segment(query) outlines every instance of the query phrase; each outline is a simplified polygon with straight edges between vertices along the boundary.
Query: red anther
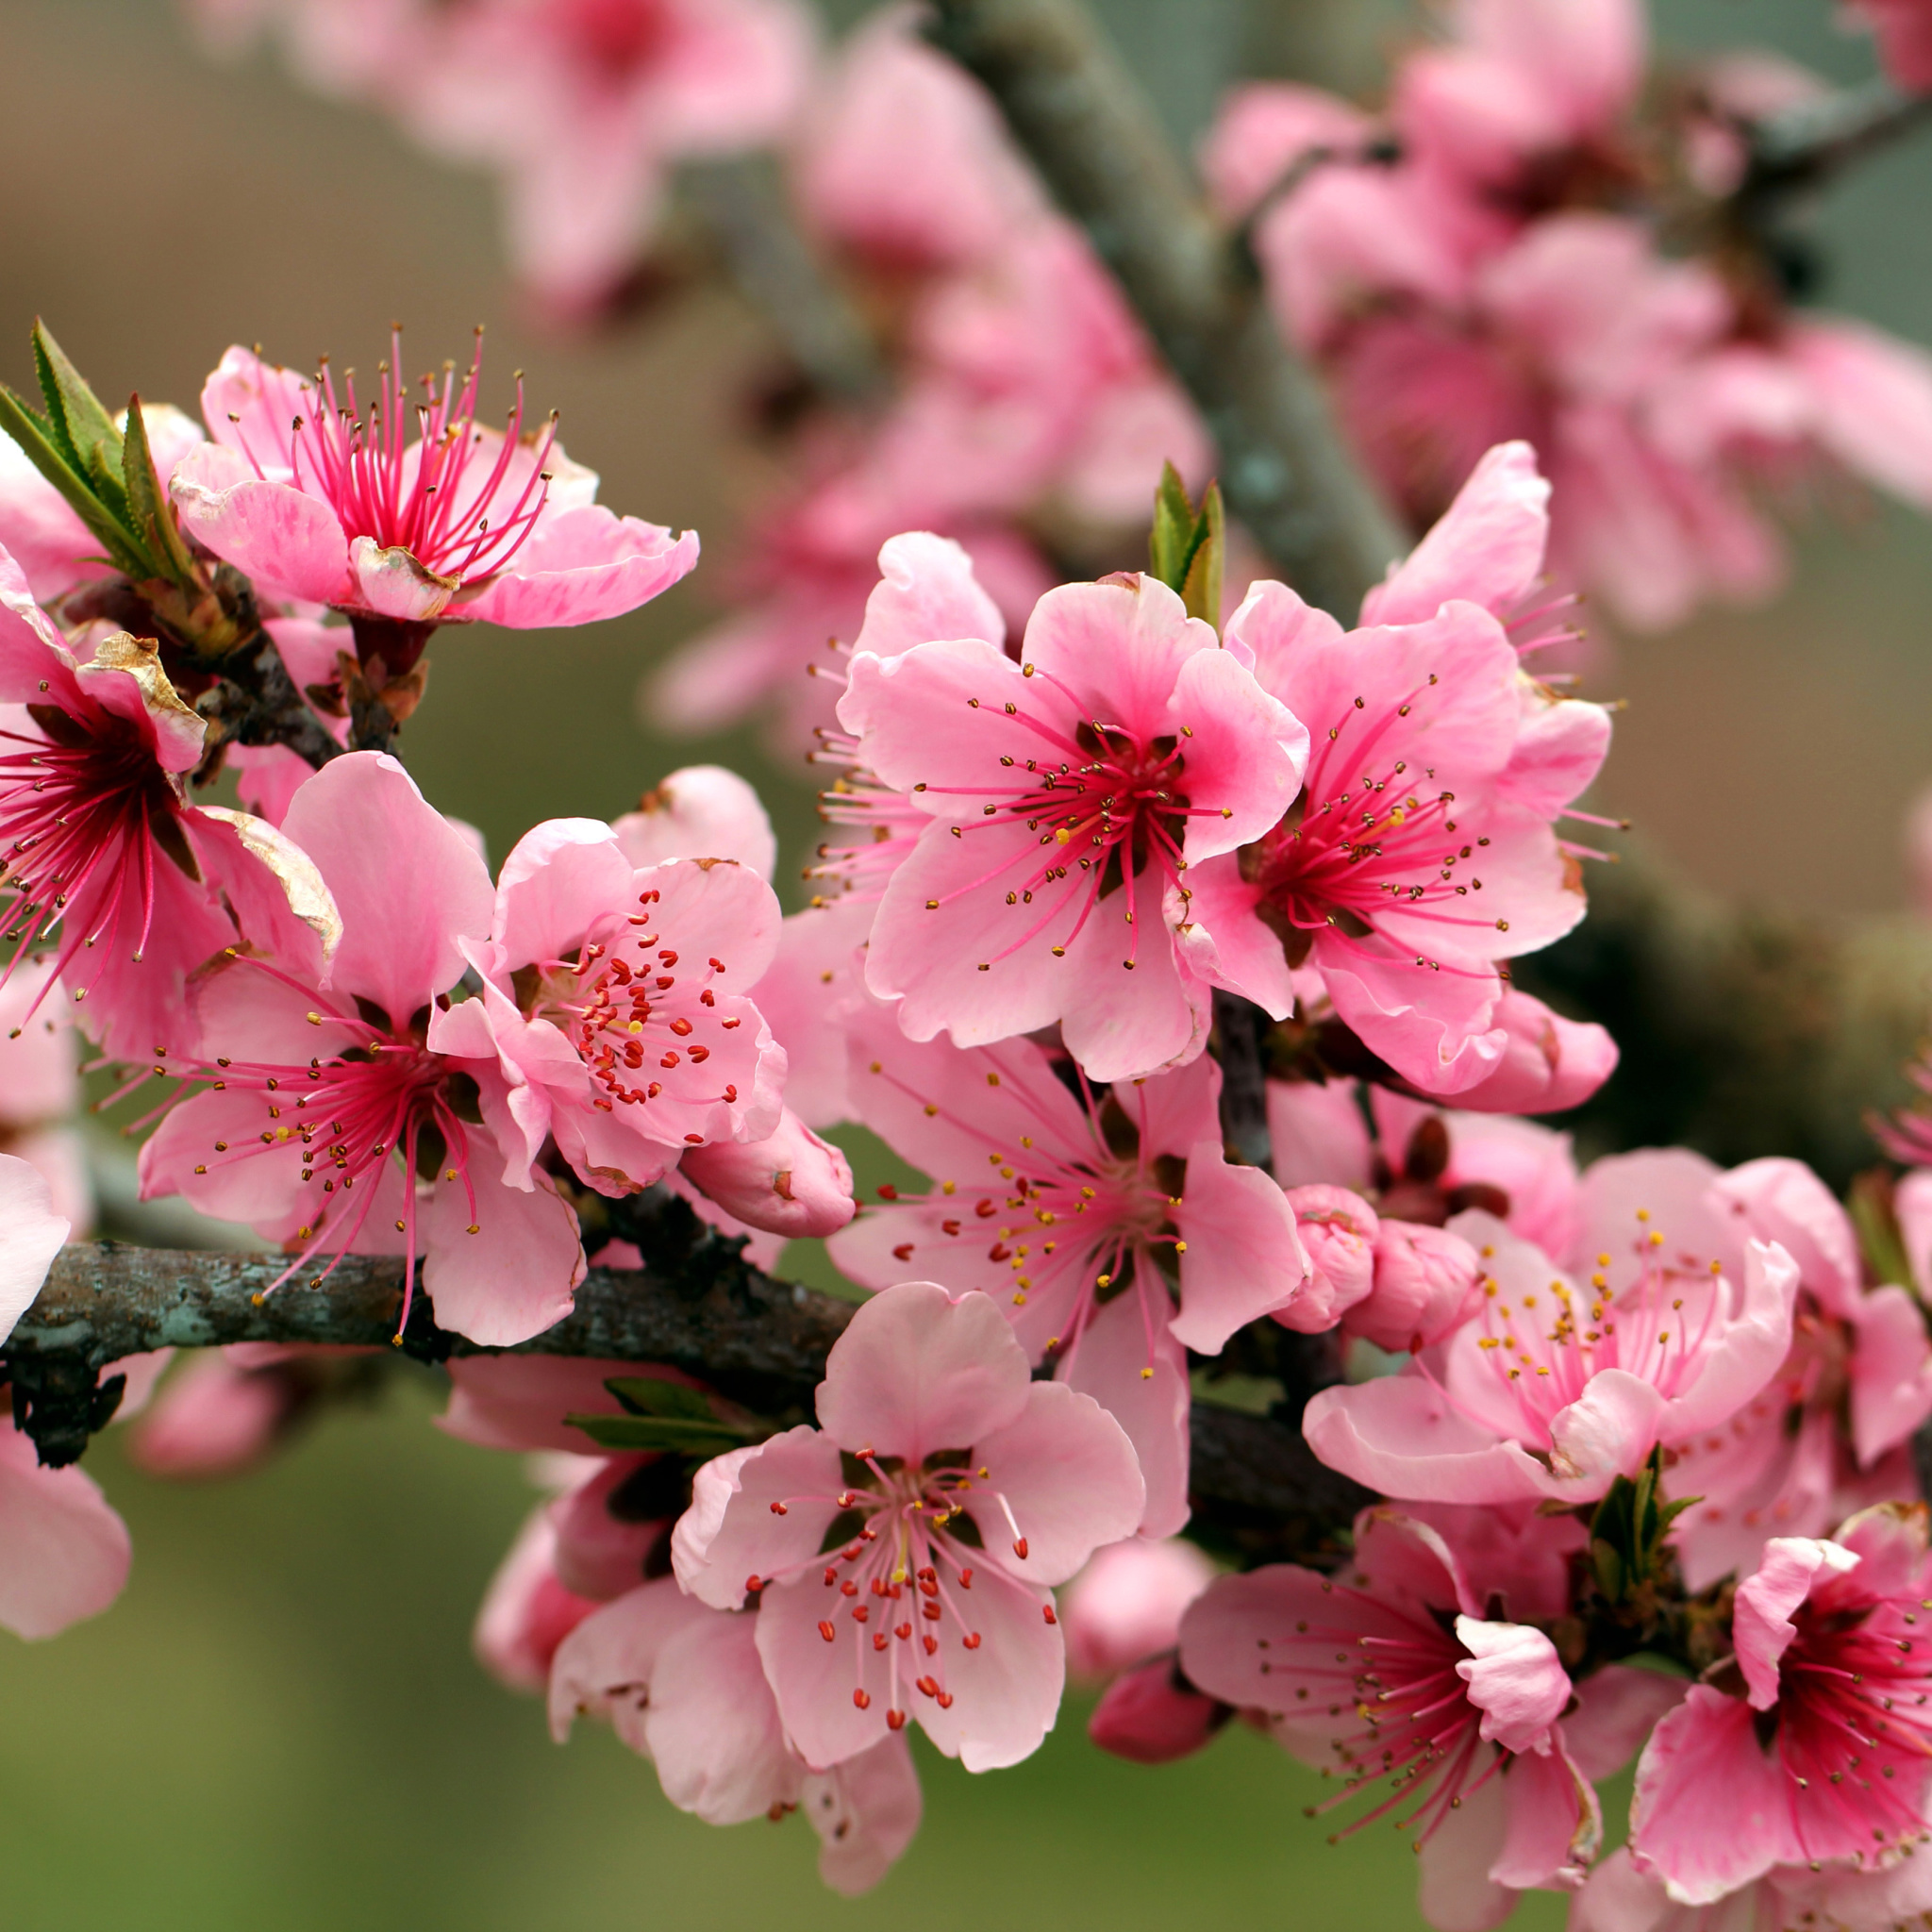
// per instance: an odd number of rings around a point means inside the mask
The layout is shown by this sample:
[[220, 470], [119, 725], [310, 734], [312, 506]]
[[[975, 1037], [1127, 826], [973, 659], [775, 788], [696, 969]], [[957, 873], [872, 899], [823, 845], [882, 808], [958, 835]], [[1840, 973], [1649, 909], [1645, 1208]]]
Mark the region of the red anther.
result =
[[919, 1569], [915, 1574], [922, 1582], [927, 1582], [936, 1581], [937, 1574], [936, 1568], [929, 1565]]
[[903, 1262], [910, 1259], [914, 1252], [914, 1244], [910, 1242], [905, 1242], [895, 1246], [892, 1252], [895, 1258]]
[[862, 1552], [863, 1544], [856, 1539], [841, 1552], [843, 1560], [850, 1562], [856, 1560]]
[[1022, 1560], [1026, 1559], [1028, 1555], [1028, 1545], [1026, 1540], [1023, 1537], [1015, 1541], [1013, 1547], [1015, 1556]]
[[1053, 1605], [1044, 1605], [1042, 1608], [1044, 1622], [1049, 1625], [1055, 1625], [1058, 1622]]
[[869, 1693], [862, 1688], [854, 1690], [853, 1700], [856, 1707], [862, 1710], [869, 1708], [871, 1701]]
[[917, 1679], [915, 1688], [929, 1697], [936, 1697], [939, 1689], [936, 1679], [928, 1675]]
[[872, 1593], [875, 1596], [882, 1598], [888, 1595], [888, 1585], [882, 1577], [875, 1575], [870, 1580], [869, 1588]]
[[852, 1620], [861, 1624], [869, 1621], [869, 1606], [858, 1604], [852, 1608], [851, 1612]]
[[824, 1582], [826, 1587], [830, 1587], [836, 1584], [838, 1580], [837, 1573], [834, 1568], [828, 1567], [824, 1574]]
[[903, 1711], [895, 1709], [888, 1709], [887, 1720], [890, 1729], [896, 1731], [903, 1729], [907, 1721], [907, 1714]]
[[988, 1250], [988, 1257], [990, 1261], [1000, 1262], [1010, 1258], [1011, 1251], [1001, 1241], [997, 1241]]
[[963, 1647], [969, 1650], [976, 1650], [981, 1646], [982, 1641], [981, 1633], [975, 1632], [970, 1632], [964, 1636], [962, 1640]]
[[708, 1058], [710, 1050], [703, 1045], [693, 1045], [688, 1049], [688, 1056], [692, 1064], [700, 1064]]
[[773, 1501], [769, 1506], [771, 1513], [783, 1517], [789, 1513], [789, 1507], [783, 1501]]
[[960, 1570], [958, 1576], [958, 1583], [962, 1589], [971, 1589], [973, 1572], [970, 1567]]
[[975, 1205], [974, 1212], [977, 1217], [983, 1219], [991, 1217], [997, 1210], [995, 1202], [991, 1199], [983, 1199]]
[[668, 969], [677, 964], [678, 957], [676, 951], [665, 950], [659, 952], [658, 957], [661, 965]]
[[938, 1583], [926, 1576], [921, 1575], [918, 1586], [920, 1592], [928, 1597], [938, 1597]]
[[708, 961], [710, 968], [715, 972], [722, 973], [726, 970], [724, 963], [720, 958], [712, 958]]
[[858, 1531], [858, 1540], [862, 1542], [869, 1542], [876, 1541], [878, 1533], [874, 1528], [868, 1526]]
[[939, 1645], [937, 1638], [928, 1633], [922, 1636], [922, 1642], [928, 1656], [936, 1655]]
[[954, 1697], [952, 1693], [941, 1690], [937, 1695], [936, 1701], [941, 1709], [949, 1709], [954, 1702]]
[[902, 1641], [910, 1638], [912, 1626], [908, 1621], [896, 1625], [894, 1633]]
[[880, 1198], [890, 1201], [896, 1201], [898, 1197], [896, 1187], [891, 1183], [886, 1184], [879, 1184], [876, 1191]]
[[661, 974], [656, 977], [656, 985], [659, 991], [669, 990], [675, 983], [675, 975]]
[[889, 1641], [887, 1633], [880, 1631], [873, 1634], [873, 1645], [875, 1652], [881, 1652], [887, 1648]]
[[847, 1490], [841, 1491], [835, 1499], [835, 1507], [841, 1510], [854, 1507], [857, 1499], [855, 1493]]
[[935, 1602], [925, 1602], [920, 1607], [923, 1617], [929, 1621], [937, 1621], [942, 1616], [941, 1607]]
[[670, 1022], [672, 1031], [680, 1037], [688, 1036], [692, 1030], [692, 1025], [690, 1020], [681, 1016]]
[[666, 1070], [674, 1069], [680, 1064], [680, 1055], [675, 1050], [669, 1050], [661, 1057], [659, 1065]]
[[841, 1594], [850, 1597], [856, 1597], [858, 1593], [858, 1586], [852, 1580], [848, 1578], [840, 1585]]
[[758, 1574], [754, 1574], [746, 1578], [745, 1589], [748, 1593], [755, 1593], [762, 1589], [762, 1580]]
[[818, 1625], [819, 1632], [824, 1640], [829, 1643], [835, 1641], [836, 1633], [834, 1624], [830, 1621], [821, 1620]]

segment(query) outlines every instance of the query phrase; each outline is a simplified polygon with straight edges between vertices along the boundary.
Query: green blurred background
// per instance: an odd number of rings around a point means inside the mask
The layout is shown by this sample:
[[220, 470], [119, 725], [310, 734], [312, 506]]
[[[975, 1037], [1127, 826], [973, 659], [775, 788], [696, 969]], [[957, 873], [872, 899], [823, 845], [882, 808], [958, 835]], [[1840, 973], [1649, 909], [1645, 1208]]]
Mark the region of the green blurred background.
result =
[[[53, 1932], [110, 1928], [604, 1928], [696, 1924], [836, 1924], [1163, 1927], [1193, 1919], [1361, 1928], [1414, 1925], [1411, 1859], [1387, 1830], [1331, 1848], [1301, 1813], [1314, 1781], [1238, 1728], [1187, 1765], [1145, 1772], [1092, 1752], [1075, 1699], [1044, 1751], [1020, 1770], [976, 1780], [924, 1753], [928, 1820], [912, 1852], [874, 1895], [852, 1905], [819, 1890], [804, 1823], [714, 1832], [667, 1807], [649, 1770], [596, 1729], [556, 1750], [536, 1706], [497, 1690], [469, 1659], [467, 1631], [483, 1586], [533, 1497], [517, 1458], [463, 1448], [425, 1424], [441, 1397], [429, 1374], [401, 1374], [373, 1412], [334, 1414], [268, 1472], [224, 1487], [168, 1490], [129, 1470], [110, 1436], [89, 1460], [135, 1533], [131, 1587], [108, 1616], [38, 1648], [0, 1637], [0, 1927]], [[227, 341], [258, 341], [277, 360], [375, 358], [392, 317], [427, 359], [458, 351], [475, 321], [489, 322], [497, 375], [520, 364], [615, 508], [702, 531], [714, 559], [770, 473], [741, 431], [738, 395], [770, 353], [758, 322], [722, 292], [689, 293], [612, 335], [557, 343], [525, 328], [502, 280], [489, 183], [430, 164], [375, 118], [307, 96], [265, 58], [224, 70], [198, 58], [164, 0], [0, 0], [0, 377], [26, 382], [25, 331], [39, 311], [103, 392], [192, 402]], [[1932, 774], [1932, 654], [1924, 649], [1932, 568], [1924, 524], [1880, 508], [1806, 536], [1788, 594], [1770, 611], [1711, 617], [1671, 638], [1607, 641], [1595, 694], [1629, 697], [1604, 796], [1695, 877], [1727, 891], [1833, 913], [1886, 909], [1900, 903], [1899, 816]], [[811, 834], [802, 767], [774, 764], [750, 735], [693, 745], [656, 733], [634, 699], [641, 670], [708, 615], [705, 571], [636, 618], [574, 634], [442, 633], [428, 704], [408, 728], [404, 755], [434, 801], [482, 827], [497, 856], [536, 818], [619, 812], [675, 764], [720, 757], [758, 777], [793, 855]], [[1229, 75], [1277, 68], [1370, 88], [1405, 12], [1391, 0], [1114, 0], [1103, 9], [1180, 138], [1192, 139]], [[1832, 304], [1932, 341], [1932, 142], [1873, 161], [1816, 211]], [[1826, 0], [1663, 0], [1658, 31], [1678, 47], [1769, 42], [1844, 79], [1870, 71], [1867, 47], [1834, 31]], [[1540, 1898], [1514, 1923], [1554, 1928], [1561, 1903]]]

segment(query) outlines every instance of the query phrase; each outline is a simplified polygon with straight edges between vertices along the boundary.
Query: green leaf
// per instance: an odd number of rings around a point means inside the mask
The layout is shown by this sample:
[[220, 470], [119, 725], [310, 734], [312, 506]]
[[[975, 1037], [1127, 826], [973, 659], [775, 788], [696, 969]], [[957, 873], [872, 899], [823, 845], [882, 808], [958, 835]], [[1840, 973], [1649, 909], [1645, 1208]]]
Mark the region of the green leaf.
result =
[[683, 1454], [708, 1457], [741, 1445], [745, 1439], [741, 1431], [718, 1421], [641, 1415], [571, 1414], [564, 1419], [604, 1450], [630, 1453], [648, 1452]]
[[711, 1424], [719, 1423], [711, 1403], [702, 1391], [658, 1378], [622, 1377], [608, 1379], [605, 1386], [632, 1416], [650, 1416]]
[[57, 426], [57, 446], [74, 470], [98, 481], [108, 481], [117, 493], [121, 489], [123, 435], [103, 405], [42, 324], [37, 318], [32, 337], [37, 371], [51, 423]]
[[138, 394], [129, 400], [123, 453], [123, 476], [130, 524], [162, 569], [157, 573], [184, 589], [195, 586], [196, 572], [154, 463]]
[[5, 386], [0, 384], [0, 425], [71, 506], [105, 551], [108, 561], [132, 578], [156, 576], [151, 560], [119, 516], [104, 503], [90, 478], [75, 469], [63, 453], [63, 438], [57, 438], [53, 425]]
[[1224, 506], [1217, 483], [1210, 483], [1197, 510], [1189, 499], [1179, 475], [1171, 462], [1165, 465], [1157, 494], [1149, 544], [1150, 573], [1182, 596], [1190, 614], [1219, 627], [1225, 558]]
[[1864, 1260], [1880, 1284], [1900, 1285], [1916, 1291], [1916, 1286], [1892, 1202], [1893, 1183], [1889, 1172], [1879, 1169], [1863, 1172], [1854, 1178], [1846, 1203]]

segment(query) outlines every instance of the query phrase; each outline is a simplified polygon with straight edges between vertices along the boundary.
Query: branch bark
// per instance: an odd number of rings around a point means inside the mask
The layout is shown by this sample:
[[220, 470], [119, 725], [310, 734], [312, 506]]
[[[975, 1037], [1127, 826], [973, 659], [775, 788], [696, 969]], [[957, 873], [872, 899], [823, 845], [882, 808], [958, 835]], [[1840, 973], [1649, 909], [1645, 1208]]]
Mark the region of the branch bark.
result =
[[1305, 597], [1352, 623], [1362, 596], [1407, 544], [1340, 440], [1318, 381], [1284, 344], [1267, 307], [1255, 267], [1202, 205], [1135, 79], [1076, 0], [938, 0], [930, 37], [989, 88], [1013, 132], [1064, 209], [1083, 225], [1171, 366], [1191, 393], [1220, 451], [1220, 479], [1229, 505], [1270, 558]]
[[[707, 1231], [681, 1203], [659, 1212], [652, 1265], [640, 1273], [594, 1269], [577, 1292], [573, 1315], [513, 1350], [488, 1350], [436, 1326], [419, 1291], [398, 1343], [403, 1266], [397, 1257], [345, 1257], [319, 1289], [295, 1281], [267, 1291], [287, 1263], [282, 1256], [147, 1249], [102, 1241], [63, 1249], [37, 1300], [4, 1343], [17, 1422], [34, 1438], [43, 1461], [58, 1466], [79, 1458], [91, 1431], [106, 1424], [119, 1397], [112, 1364], [155, 1349], [254, 1342], [397, 1349], [422, 1362], [491, 1354], [551, 1355], [674, 1366], [780, 1424], [809, 1418], [828, 1351], [853, 1314], [855, 1305], [767, 1276], [742, 1260], [741, 1245]], [[1293, 1422], [1197, 1403], [1193, 1410], [1194, 1507], [1199, 1523], [1229, 1545], [1247, 1550], [1316, 1554], [1369, 1498], [1315, 1460]]]
[[1834, 92], [1799, 103], [1750, 128], [1750, 158], [1746, 176], [1736, 196], [1740, 205], [1762, 212], [1766, 203], [1819, 185], [1840, 170], [1914, 130], [1932, 114], [1932, 96], [1904, 94], [1882, 76], [1861, 87]]

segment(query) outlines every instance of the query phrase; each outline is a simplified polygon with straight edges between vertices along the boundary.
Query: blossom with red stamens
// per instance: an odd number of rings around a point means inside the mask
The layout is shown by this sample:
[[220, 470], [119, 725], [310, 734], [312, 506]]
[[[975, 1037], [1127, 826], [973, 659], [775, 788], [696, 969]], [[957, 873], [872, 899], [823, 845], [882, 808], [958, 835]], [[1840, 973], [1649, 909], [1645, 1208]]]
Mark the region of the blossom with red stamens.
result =
[[519, 628], [582, 625], [625, 612], [656, 597], [695, 566], [699, 539], [615, 514], [594, 502], [597, 475], [568, 459], [556, 440], [555, 418], [539, 433], [525, 433], [521, 381], [506, 431], [478, 425], [481, 341], [460, 382], [453, 366], [422, 380], [417, 400], [401, 375], [399, 332], [373, 395], [359, 395], [351, 371], [339, 385], [327, 362], [309, 379], [233, 346], [206, 384], [202, 401], [212, 437], [177, 466], [170, 487], [186, 529], [271, 594], [333, 606], [350, 615], [365, 662], [378, 651], [391, 677], [407, 671], [438, 624], [482, 620]]
[[420, 1246], [424, 1283], [441, 1324], [484, 1343], [504, 1346], [541, 1331], [567, 1313], [586, 1268], [575, 1215], [543, 1174], [510, 1175], [488, 1120], [509, 1107], [496, 1061], [439, 1051], [434, 1024], [466, 968], [460, 941], [486, 939], [495, 894], [472, 841], [430, 808], [398, 762], [378, 753], [354, 753], [333, 762], [295, 794], [286, 830], [314, 860], [342, 913], [343, 931], [327, 988], [282, 964], [238, 956], [202, 977], [191, 991], [206, 1058], [175, 1068], [205, 1090], [175, 1105], [142, 1153], [143, 1194], [179, 1192], [203, 1211], [246, 1224], [294, 1249], [285, 1280], [322, 1254], [400, 1253], [406, 1256], [405, 1322]]
[[192, 1051], [181, 995], [189, 974], [226, 948], [242, 943], [290, 954], [319, 972], [334, 931], [334, 911], [313, 866], [273, 827], [243, 813], [191, 807], [183, 778], [200, 760], [206, 725], [172, 689], [152, 641], [120, 635], [101, 641], [91, 662], [80, 664], [32, 598], [12, 558], [0, 554], [0, 887], [10, 898], [7, 935], [22, 951], [47, 946], [91, 1032], [113, 1054], [144, 1058], [159, 1047]]
[[1272, 827], [1193, 874], [1190, 952], [1199, 972], [1284, 1017], [1295, 1008], [1294, 971], [1309, 968], [1344, 1023], [1403, 1076], [1429, 1092], [1456, 1093], [1482, 1083], [1502, 1062], [1511, 1037], [1497, 1016], [1507, 979], [1499, 962], [1545, 945], [1570, 929], [1586, 910], [1575, 858], [1590, 855], [1557, 838], [1552, 824], [1593, 776], [1608, 743], [1608, 719], [1601, 708], [1560, 698], [1523, 675], [1518, 649], [1495, 610], [1519, 603], [1529, 566], [1541, 558], [1545, 492], [1525, 445], [1494, 451], [1438, 529], [1367, 603], [1382, 619], [1349, 633], [1279, 583], [1257, 583], [1225, 627], [1229, 646], [1252, 657], [1258, 680], [1315, 733], [1302, 796]]
[[1354, 1565], [1347, 1582], [1288, 1564], [1216, 1579], [1183, 1616], [1179, 1657], [1188, 1681], [1224, 1703], [1262, 1712], [1282, 1747], [1341, 1782], [1341, 1790], [1317, 1808], [1325, 1812], [1371, 1790], [1382, 1795], [1336, 1836], [1391, 1817], [1422, 1855], [1422, 1911], [1439, 1925], [1485, 1926], [1500, 1924], [1522, 1889], [1577, 1884], [1600, 1837], [1600, 1813], [1590, 1783], [1571, 1758], [1557, 1722], [1572, 1699], [1572, 1684], [1549, 1638], [1534, 1627], [1490, 1620], [1449, 1547], [1434, 1530], [1388, 1509], [1369, 1509], [1357, 1521]]
[[1799, 1269], [1781, 1245], [1740, 1236], [1707, 1199], [1707, 1177], [1675, 1168], [1676, 1156], [1637, 1155], [1601, 1163], [1597, 1199], [1644, 1202], [1623, 1216], [1624, 1241], [1607, 1241], [1584, 1287], [1491, 1215], [1472, 1209], [1449, 1224], [1477, 1250], [1484, 1271], [1478, 1314], [1391, 1378], [1318, 1392], [1305, 1413], [1305, 1434], [1322, 1460], [1389, 1496], [1424, 1501], [1487, 1504], [1554, 1497], [1580, 1503], [1601, 1496], [1618, 1474], [1633, 1475], [1656, 1444], [1683, 1445], [1726, 1423], [1771, 1381], [1790, 1349]]
[[908, 1038], [924, 1041], [945, 1028], [959, 1045], [979, 1045], [1060, 1023], [1070, 1051], [1093, 1079], [1131, 1078], [1194, 1057], [1206, 1043], [1207, 989], [1181, 960], [1176, 935], [1190, 919], [1189, 868], [1254, 841], [1279, 820], [1299, 787], [1307, 737], [1293, 714], [1257, 685], [1244, 655], [1228, 649], [1158, 579], [1138, 575], [1049, 591], [1032, 612], [1018, 665], [986, 637], [936, 637], [889, 657], [858, 652], [840, 713], [861, 763], [929, 817], [885, 889], [870, 942], [866, 979], [877, 996], [900, 1000], [899, 1020]]
[[1030, 1358], [1052, 1363], [1056, 1378], [1096, 1398], [1133, 1441], [1148, 1491], [1142, 1533], [1174, 1533], [1188, 1519], [1189, 1350], [1213, 1356], [1247, 1322], [1289, 1307], [1300, 1294], [1308, 1272], [1291, 1203], [1265, 1173], [1225, 1160], [1217, 1109], [1222, 1072], [1211, 1058], [1096, 1096], [1082, 1078], [1077, 1095], [1058, 1078], [1046, 1052], [1027, 1040], [974, 1049], [907, 1041], [876, 1002], [850, 1020], [848, 1088], [856, 1118], [934, 1181], [929, 1191], [868, 1208], [828, 1244], [834, 1262], [860, 1286], [882, 1289], [913, 1270], [956, 1291], [983, 1290], [1004, 1309]]
[[855, 1757], [915, 1716], [938, 1748], [974, 1770], [999, 1768], [1028, 1757], [1053, 1724], [1064, 1678], [1064, 1647], [1050, 1588], [1074, 1575], [1096, 1548], [1132, 1535], [1143, 1510], [1144, 1490], [1128, 1439], [1105, 1409], [1061, 1384], [1031, 1381], [1024, 1353], [991, 1298], [911, 1281], [887, 1290], [860, 1307], [832, 1350], [816, 1400], [822, 1428], [803, 1426], [708, 1463], [697, 1473], [691, 1507], [674, 1532], [673, 1561], [684, 1589], [720, 1609], [758, 1597], [757, 1643], [789, 1740], [808, 1764], [821, 1769]]
[[1735, 1670], [1691, 1689], [1683, 1705], [1659, 1724], [1640, 1762], [1631, 1819], [1632, 1848], [1680, 1904], [1707, 1905], [1778, 1867], [1842, 1860], [1861, 1871], [1894, 1866], [1932, 1834], [1932, 1649], [1924, 1639], [1925, 1600], [1932, 1586], [1923, 1506], [1886, 1505], [1853, 1518], [1833, 1541], [1780, 1537], [1768, 1543], [1762, 1566], [1738, 1588], [1734, 1613]]

